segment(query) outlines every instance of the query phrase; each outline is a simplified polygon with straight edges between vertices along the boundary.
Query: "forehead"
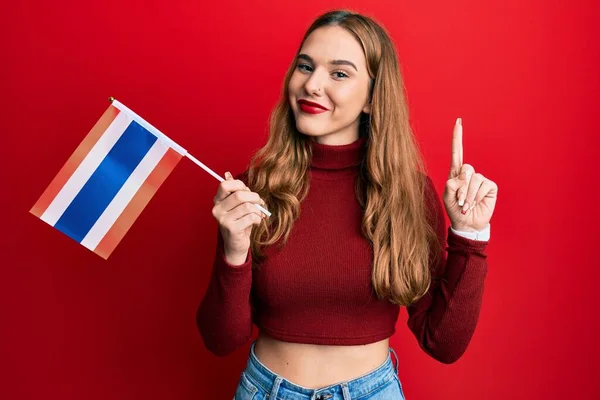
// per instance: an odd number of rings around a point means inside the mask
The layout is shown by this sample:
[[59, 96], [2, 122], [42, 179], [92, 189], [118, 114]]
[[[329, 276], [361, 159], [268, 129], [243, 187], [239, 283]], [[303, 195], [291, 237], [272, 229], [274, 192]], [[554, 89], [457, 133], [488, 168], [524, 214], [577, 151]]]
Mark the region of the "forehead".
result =
[[351, 61], [358, 66], [363, 66], [358, 70], [364, 69], [366, 62], [364, 53], [360, 44], [354, 36], [345, 29], [338, 26], [330, 26], [328, 27], [322, 27], [317, 29], [310, 34], [302, 46], [300, 52], [308, 55], [314, 59], [317, 63], [326, 63], [332, 60], [346, 60]]

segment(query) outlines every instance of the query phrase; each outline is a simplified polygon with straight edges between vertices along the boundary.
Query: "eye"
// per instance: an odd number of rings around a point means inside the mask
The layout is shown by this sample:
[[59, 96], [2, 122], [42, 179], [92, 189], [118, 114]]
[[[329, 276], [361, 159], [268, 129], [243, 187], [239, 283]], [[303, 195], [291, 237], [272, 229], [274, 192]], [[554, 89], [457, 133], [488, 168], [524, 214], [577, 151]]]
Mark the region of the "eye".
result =
[[349, 76], [346, 72], [339, 70], [341, 71], [334, 71], [333, 74], [334, 78], [338, 80], [341, 80], [349, 77]]
[[296, 68], [303, 72], [312, 72], [312, 68], [309, 64], [303, 63], [299, 63]]

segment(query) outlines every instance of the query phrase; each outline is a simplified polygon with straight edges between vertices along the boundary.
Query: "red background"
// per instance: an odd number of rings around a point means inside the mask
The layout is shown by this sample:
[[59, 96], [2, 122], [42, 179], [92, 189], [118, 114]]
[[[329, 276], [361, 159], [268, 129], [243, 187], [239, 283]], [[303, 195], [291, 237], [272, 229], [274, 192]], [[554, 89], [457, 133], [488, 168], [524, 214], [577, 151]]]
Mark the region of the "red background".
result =
[[408, 399], [590, 399], [597, 392], [598, 326], [597, 296], [600, 274], [597, 260], [598, 178], [592, 160], [597, 151], [600, 50], [597, 1], [551, 2], [544, 0], [473, 1], [375, 1], [233, 2], [129, 1], [18, 1], [3, 3], [1, 21], [1, 88], [3, 215], [0, 293], [0, 399], [231, 399], [251, 343], [226, 358], [216, 358], [204, 348], [195, 325], [195, 312], [206, 287], [214, 254], [216, 225], [210, 210], [218, 182], [185, 158], [163, 185], [107, 262], [28, 213], [36, 200], [115, 96], [219, 173], [242, 171], [252, 153], [265, 143], [268, 116], [279, 95], [284, 74], [310, 21], [320, 12], [342, 5], [375, 16], [388, 28], [399, 50], [411, 109], [411, 121], [440, 194], [449, 168], [452, 127], [456, 117], [463, 117], [465, 160], [499, 185], [499, 200], [492, 222], [492, 239], [488, 248], [489, 270], [480, 322], [468, 351], [457, 363], [445, 366], [424, 355], [407, 329], [405, 309], [401, 314], [392, 344], [401, 358], [400, 373]]

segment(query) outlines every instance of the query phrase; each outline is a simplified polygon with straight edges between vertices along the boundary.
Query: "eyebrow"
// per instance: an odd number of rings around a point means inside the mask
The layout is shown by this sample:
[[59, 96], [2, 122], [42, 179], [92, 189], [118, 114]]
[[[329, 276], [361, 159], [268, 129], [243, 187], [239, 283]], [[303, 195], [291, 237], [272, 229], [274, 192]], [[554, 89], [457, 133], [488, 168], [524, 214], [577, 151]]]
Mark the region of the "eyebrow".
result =
[[[353, 67], [358, 73], [358, 70], [355, 64], [350, 61], [346, 60], [332, 60], [328, 63], [334, 65], [347, 65]], [[309, 55], [301, 53], [297, 57], [297, 59], [302, 59], [306, 60], [311, 63], [314, 64], [314, 60]]]

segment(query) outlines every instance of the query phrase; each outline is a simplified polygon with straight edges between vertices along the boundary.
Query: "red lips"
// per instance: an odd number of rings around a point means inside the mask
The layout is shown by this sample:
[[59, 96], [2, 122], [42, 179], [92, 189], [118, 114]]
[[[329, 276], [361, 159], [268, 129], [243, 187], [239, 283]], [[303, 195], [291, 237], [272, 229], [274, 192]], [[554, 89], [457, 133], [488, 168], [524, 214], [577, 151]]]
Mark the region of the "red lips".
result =
[[313, 114], [319, 114], [327, 111], [329, 110], [325, 107], [317, 103], [308, 101], [309, 100], [299, 99], [298, 103], [300, 110], [306, 113]]

